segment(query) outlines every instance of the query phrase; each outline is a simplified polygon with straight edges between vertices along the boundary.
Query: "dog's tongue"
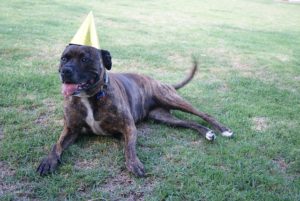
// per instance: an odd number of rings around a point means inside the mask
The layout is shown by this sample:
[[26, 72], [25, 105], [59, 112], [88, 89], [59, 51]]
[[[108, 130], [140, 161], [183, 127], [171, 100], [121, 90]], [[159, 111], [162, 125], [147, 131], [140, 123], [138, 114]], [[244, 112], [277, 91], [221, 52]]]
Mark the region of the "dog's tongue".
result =
[[78, 84], [68, 84], [64, 83], [63, 85], [62, 83], [62, 94], [66, 97], [70, 96], [71, 95], [77, 90]]

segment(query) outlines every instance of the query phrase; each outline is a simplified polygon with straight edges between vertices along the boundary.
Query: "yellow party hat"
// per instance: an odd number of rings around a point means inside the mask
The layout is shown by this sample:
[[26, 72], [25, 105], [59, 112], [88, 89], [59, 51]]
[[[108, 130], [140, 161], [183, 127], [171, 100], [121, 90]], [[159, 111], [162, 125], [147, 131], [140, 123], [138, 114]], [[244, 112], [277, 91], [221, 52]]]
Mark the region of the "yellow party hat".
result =
[[95, 48], [100, 49], [98, 37], [96, 31], [93, 14], [92, 11], [91, 11], [86, 18], [71, 41], [70, 44], [82, 45], [91, 46]]

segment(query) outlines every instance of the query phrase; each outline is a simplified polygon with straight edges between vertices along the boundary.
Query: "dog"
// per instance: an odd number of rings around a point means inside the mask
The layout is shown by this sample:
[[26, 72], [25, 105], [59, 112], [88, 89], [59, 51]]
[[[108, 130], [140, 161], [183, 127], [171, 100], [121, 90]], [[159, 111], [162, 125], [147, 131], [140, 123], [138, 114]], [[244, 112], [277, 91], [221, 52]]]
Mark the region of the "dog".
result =
[[196, 59], [190, 74], [182, 82], [175, 85], [170, 85], [161, 83], [147, 76], [128, 73], [108, 73], [112, 66], [111, 56], [108, 50], [99, 50], [93, 47], [71, 44], [66, 47], [62, 54], [59, 67], [59, 71], [62, 83], [62, 92], [64, 96], [64, 128], [58, 140], [54, 145], [48, 156], [43, 159], [37, 169], [37, 172], [41, 175], [53, 172], [61, 161], [61, 156], [64, 150], [76, 140], [81, 134], [90, 133], [98, 135], [107, 135], [120, 134], [124, 137], [125, 145], [125, 163], [128, 170], [137, 176], [141, 177], [145, 175], [144, 167], [137, 155], [136, 150], [137, 131], [136, 124], [146, 119], [149, 119], [172, 126], [193, 129], [210, 141], [214, 140], [216, 136], [214, 131], [195, 122], [178, 119], [171, 114], [170, 110], [178, 110], [198, 116], [210, 124], [212, 128], [224, 136], [230, 137], [234, 134], [230, 129], [220, 123], [213, 117], [197, 110], [188, 102], [178, 95], [177, 90], [187, 84], [193, 77], [197, 69], [197, 64]]

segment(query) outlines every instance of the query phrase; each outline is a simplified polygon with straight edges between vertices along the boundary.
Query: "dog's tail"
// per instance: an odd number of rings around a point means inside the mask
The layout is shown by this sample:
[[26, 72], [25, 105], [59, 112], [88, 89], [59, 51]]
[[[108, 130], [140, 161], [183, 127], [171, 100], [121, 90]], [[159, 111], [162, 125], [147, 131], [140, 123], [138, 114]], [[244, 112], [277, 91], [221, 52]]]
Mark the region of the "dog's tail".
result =
[[177, 84], [171, 85], [177, 90], [181, 88], [191, 81], [195, 74], [198, 68], [198, 62], [195, 57], [194, 59], [193, 57], [193, 67], [192, 69], [186, 78], [181, 82]]

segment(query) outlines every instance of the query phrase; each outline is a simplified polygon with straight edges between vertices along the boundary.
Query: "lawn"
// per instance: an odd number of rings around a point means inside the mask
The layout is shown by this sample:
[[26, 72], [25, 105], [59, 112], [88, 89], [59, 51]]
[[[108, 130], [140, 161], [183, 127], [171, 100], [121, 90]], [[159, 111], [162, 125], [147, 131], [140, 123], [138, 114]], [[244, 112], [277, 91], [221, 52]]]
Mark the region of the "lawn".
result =
[[[121, 1], [35, 1], [0, 1], [0, 190], [0, 200], [206, 200], [210, 201], [231, 200], [279, 201], [300, 200], [300, 28], [300, 4], [291, 4], [273, 0], [209, 0]], [[147, 174], [145, 178], [138, 178], [126, 171], [122, 140], [108, 137], [94, 136], [84, 136], [64, 152], [60, 168], [53, 174], [42, 177], [35, 172], [40, 160], [48, 153], [60, 134], [63, 124], [63, 98], [60, 92], [61, 85], [57, 71], [60, 54], [71, 39], [90, 10], [93, 10], [101, 48], [109, 50], [113, 58], [112, 72], [134, 72], [148, 75], [166, 83], [177, 83], [190, 71], [192, 54], [198, 58], [200, 64], [198, 73], [190, 84], [178, 92], [201, 111], [210, 113], [234, 131], [236, 136], [230, 140], [219, 135], [214, 143], [210, 143], [193, 131], [147, 122], [138, 125], [138, 156], [144, 164]], [[205, 125], [201, 119], [181, 112], [173, 112], [177, 117], [196, 121]]]

